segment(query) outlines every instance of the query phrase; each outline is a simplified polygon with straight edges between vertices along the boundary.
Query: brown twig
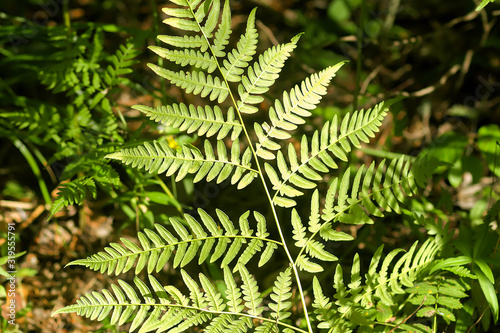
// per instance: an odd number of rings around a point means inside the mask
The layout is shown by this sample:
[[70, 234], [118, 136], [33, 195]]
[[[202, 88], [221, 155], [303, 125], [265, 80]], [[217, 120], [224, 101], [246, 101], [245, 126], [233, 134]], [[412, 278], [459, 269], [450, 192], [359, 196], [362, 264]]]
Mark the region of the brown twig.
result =
[[417, 309], [416, 309], [399, 324], [398, 324], [392, 329], [387, 333], [391, 333], [394, 332], [397, 328], [403, 324], [405, 324], [407, 320], [413, 316], [423, 305], [427, 297], [427, 295], [426, 295], [421, 303]]

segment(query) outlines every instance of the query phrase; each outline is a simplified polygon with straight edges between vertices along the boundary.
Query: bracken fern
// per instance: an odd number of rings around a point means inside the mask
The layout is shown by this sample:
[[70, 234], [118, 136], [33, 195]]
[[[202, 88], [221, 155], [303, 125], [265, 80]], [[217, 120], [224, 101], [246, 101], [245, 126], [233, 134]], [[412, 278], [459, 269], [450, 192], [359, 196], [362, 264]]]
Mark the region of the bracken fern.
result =
[[[139, 245], [123, 237], [121, 244], [112, 243], [102, 251], [87, 258], [74, 261], [69, 265], [82, 265], [102, 273], [119, 275], [134, 268], [136, 275], [147, 270], [147, 282], [135, 277], [135, 288], [121, 279], [109, 289], [82, 296], [75, 304], [57, 310], [54, 314], [74, 312], [94, 320], [102, 320], [110, 314], [112, 324], [121, 325], [133, 318], [129, 331], [183, 332], [192, 327], [202, 328], [207, 332], [313, 332], [323, 330], [331, 332], [347, 332], [357, 327], [384, 323], [372, 313], [396, 305], [395, 296], [407, 294], [405, 290], [429, 275], [430, 267], [443, 245], [431, 237], [419, 248], [416, 243], [396, 261], [403, 249], [392, 250], [381, 262], [383, 246], [377, 250], [363, 280], [359, 255], [354, 256], [349, 285], [344, 283], [342, 266], [337, 264], [333, 286], [336, 293], [328, 297], [323, 290], [328, 287], [315, 276], [311, 283], [301, 278], [309, 273], [319, 273], [338, 258], [329, 250], [331, 242], [353, 240], [352, 236], [339, 230], [337, 223], [367, 224], [389, 212], [400, 213], [407, 197], [415, 195], [435, 166], [432, 161], [415, 159], [407, 156], [355, 168], [347, 162], [351, 151], [370, 141], [379, 129], [391, 103], [381, 103], [370, 109], [348, 113], [341, 119], [335, 116], [309, 137], [303, 136], [297, 151], [294, 144], [284, 142], [292, 137], [293, 131], [303, 124], [327, 92], [327, 86], [344, 63], [339, 63], [309, 77], [273, 102], [266, 114], [269, 120], [262, 122], [246, 119], [244, 115], [257, 113], [266, 93], [274, 83], [298, 42], [300, 34], [287, 43], [271, 47], [256, 57], [258, 33], [255, 27], [255, 9], [250, 13], [244, 34], [240, 36], [235, 48], [227, 49], [232, 34], [229, 1], [171, 0], [176, 6], [162, 9], [168, 17], [164, 22], [171, 27], [186, 31], [186, 36], [158, 36], [160, 40], [176, 49], [152, 46], [150, 50], [185, 69], [177, 71], [150, 64], [152, 70], [186, 92], [208, 99], [218, 105], [187, 105], [182, 103], [159, 107], [137, 106], [132, 107], [153, 120], [205, 138], [202, 150], [188, 144], [174, 150], [162, 139], [109, 154], [108, 158], [151, 173], [173, 176], [176, 182], [191, 174], [195, 183], [202, 180], [220, 182], [229, 179], [239, 190], [258, 180], [272, 212], [268, 218], [258, 211], [245, 211], [235, 224], [222, 210], [215, 210], [215, 215], [199, 208], [199, 219], [186, 213], [138, 233]], [[289, 262], [277, 276], [271, 289], [263, 292], [249, 269], [249, 263], [255, 258], [259, 267], [265, 265], [280, 250]], [[204, 274], [194, 277], [182, 268], [194, 260], [203, 263], [218, 263], [223, 273], [222, 283], [216, 284]], [[163, 286], [152, 274], [159, 272], [170, 260], [172, 268], [179, 269], [187, 294], [172, 285]], [[308, 194], [312, 190], [310, 212], [305, 224], [296, 207], [296, 198]], [[342, 165], [339, 176], [331, 176], [324, 202], [317, 187], [326, 174]], [[269, 222], [278, 229], [278, 239], [273, 239], [268, 231]], [[277, 208], [284, 209], [285, 219], [278, 219]], [[394, 327], [415, 328], [400, 321]], [[285, 226], [292, 231], [292, 235], [284, 234]], [[208, 140], [216, 136], [216, 147]], [[308, 296], [305, 282], [312, 286]]]

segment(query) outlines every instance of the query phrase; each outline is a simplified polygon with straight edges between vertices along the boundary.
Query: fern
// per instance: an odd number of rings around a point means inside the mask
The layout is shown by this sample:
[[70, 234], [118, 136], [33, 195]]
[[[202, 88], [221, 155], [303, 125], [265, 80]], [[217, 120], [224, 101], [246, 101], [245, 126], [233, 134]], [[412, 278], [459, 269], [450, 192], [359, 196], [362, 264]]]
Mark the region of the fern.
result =
[[471, 288], [468, 286], [465, 287], [453, 279], [441, 279], [431, 282], [422, 282], [406, 290], [406, 292], [411, 293], [414, 297], [410, 299], [410, 303], [421, 307], [416, 314], [419, 317], [428, 317], [439, 316], [443, 318], [448, 324], [452, 321], [456, 321], [456, 318], [453, 312], [462, 308], [463, 306], [459, 299], [467, 297], [466, 288]]
[[229, 177], [233, 170], [235, 171], [231, 179], [232, 184], [238, 183], [238, 188], [243, 188], [250, 184], [253, 180], [258, 175], [258, 171], [251, 168], [251, 151], [247, 148], [240, 161], [240, 148], [238, 140], [235, 140], [232, 146], [229, 160], [226, 148], [222, 141], [218, 141], [217, 148], [218, 158], [215, 157], [214, 151], [209, 141], [205, 141], [205, 158], [198, 149], [192, 146], [184, 145], [181, 150], [175, 151], [164, 142], [155, 141], [152, 144], [146, 143], [142, 146], [130, 149], [125, 149], [119, 152], [107, 155], [107, 158], [123, 161], [124, 164], [139, 168], [144, 167], [147, 172], [154, 173], [162, 173], [166, 171], [166, 175], [170, 176], [177, 172], [176, 181], [180, 181], [188, 174], [196, 174], [194, 181], [196, 182], [206, 177], [207, 181], [211, 181], [217, 177], [217, 183], [220, 183]]
[[239, 121], [235, 119], [234, 108], [229, 108], [227, 112], [227, 120], [225, 120], [221, 109], [217, 105], [213, 109], [208, 105], [204, 108], [191, 105], [189, 107], [182, 103], [165, 107], [161, 106], [154, 109], [150, 107], [137, 105], [132, 107], [142, 112], [151, 119], [171, 127], [177, 128], [181, 131], [185, 131], [189, 133], [197, 132], [198, 136], [203, 136], [210, 137], [217, 134], [217, 140], [223, 140], [231, 131], [231, 140], [234, 141], [238, 138], [243, 128]]
[[[360, 325], [372, 325], [377, 322], [372, 316], [375, 305], [389, 313], [412, 286], [430, 274], [432, 264], [444, 243], [431, 237], [418, 250], [416, 242], [404, 255], [402, 249], [392, 250], [382, 262], [383, 246], [374, 253], [368, 272], [362, 277], [360, 256], [355, 255], [349, 284], [344, 284], [343, 267], [338, 263], [334, 277], [334, 296], [327, 296], [317, 275], [312, 280], [312, 295], [306, 295], [304, 272], [319, 273], [339, 258], [330, 250], [332, 242], [353, 240], [352, 236], [339, 229], [340, 224], [369, 224], [388, 213], [401, 213], [408, 197], [416, 195], [435, 169], [436, 163], [428, 159], [415, 160], [407, 156], [379, 162], [357, 168], [348, 163], [350, 153], [375, 136], [393, 100], [368, 109], [347, 113], [341, 121], [336, 115], [310, 137], [303, 136], [297, 152], [293, 143], [284, 144], [305, 121], [327, 92], [327, 86], [344, 63], [337, 64], [307, 78], [274, 102], [267, 113], [270, 119], [265, 123], [246, 116], [256, 113], [298, 43], [300, 35], [293, 37], [290, 42], [274, 46], [256, 56], [258, 33], [255, 27], [256, 10], [250, 13], [243, 36], [232, 36], [229, 1], [207, 0], [171, 0], [176, 6], [164, 8], [167, 25], [185, 32], [185, 36], [162, 35], [157, 38], [175, 49], [153, 46], [151, 50], [183, 69], [176, 70], [150, 65], [151, 70], [183, 90], [210, 102], [206, 105], [178, 104], [157, 107], [133, 106], [151, 120], [203, 137], [203, 151], [188, 143], [174, 149], [161, 139], [108, 154], [106, 158], [155, 174], [166, 174], [178, 182], [190, 176], [196, 182], [203, 180], [220, 183], [227, 179], [240, 190], [253, 182], [259, 183], [269, 204], [269, 216], [257, 211], [241, 213], [237, 225], [221, 210], [215, 210], [215, 215], [200, 209], [198, 218], [188, 214], [161, 220], [153, 228], [138, 232], [138, 244], [126, 238], [85, 259], [76, 260], [68, 265], [81, 265], [105, 273], [119, 275], [134, 268], [135, 276], [145, 271], [149, 274], [147, 282], [135, 277], [134, 283], [139, 293], [122, 280], [111, 287], [114, 294], [105, 290], [83, 296], [74, 304], [58, 310], [53, 314], [74, 312], [98, 321], [111, 314], [111, 323], [120, 325], [134, 317], [129, 330], [182, 332], [197, 326], [208, 332], [312, 332], [325, 329], [331, 332], [346, 332]], [[253, 267], [266, 265], [278, 252], [288, 260], [268, 289], [250, 273]], [[216, 263], [223, 272], [223, 284], [215, 284], [205, 273], [194, 277], [188, 273], [187, 265], [197, 259], [197, 264]], [[179, 269], [187, 293], [171, 285], [162, 286], [152, 274], [158, 273], [171, 260], [173, 269]], [[296, 206], [295, 198], [306, 195], [312, 189], [310, 212], [306, 218]], [[324, 174], [337, 169], [344, 170], [331, 175], [324, 201], [317, 187]], [[277, 237], [271, 234], [268, 222], [277, 230]], [[234, 48], [229, 48], [230, 39], [238, 40]], [[217, 139], [216, 150], [210, 140], [213, 136]], [[284, 207], [282, 214], [278, 214], [278, 206]], [[290, 237], [284, 232], [291, 229]]]
[[[248, 218], [251, 212], [247, 212], [240, 217], [239, 222], [241, 232], [237, 230], [226, 214], [218, 209], [216, 212], [223, 229], [219, 228], [217, 224], [208, 213], [199, 208], [202, 224], [191, 216], [186, 214], [183, 221], [170, 217], [172, 232], [160, 224], [155, 225], [156, 232], [148, 229], [138, 234], [140, 246], [125, 238], [121, 239], [123, 244], [112, 243], [101, 252], [86, 259], [76, 260], [68, 265], [83, 265], [97, 271], [104, 273], [119, 275], [129, 270], [135, 265], [135, 271], [136, 275], [146, 268], [149, 275], [154, 271], [159, 272], [168, 261], [174, 252], [173, 261], [173, 267], [183, 267], [193, 260], [199, 252], [198, 265], [206, 261], [214, 262], [222, 258], [221, 269], [234, 261], [245, 242], [249, 243], [239, 256], [236, 263], [244, 265], [259, 252], [262, 252], [259, 262], [260, 267], [269, 260], [273, 252], [281, 243], [268, 238], [269, 234], [266, 230], [266, 222], [263, 216], [254, 211], [258, 231], [250, 230]], [[187, 223], [188, 229], [183, 225]]]
[[333, 285], [336, 292], [334, 301], [324, 295], [319, 281], [315, 276], [313, 285], [315, 298], [313, 305], [320, 321], [318, 328], [330, 329], [336, 332], [341, 332], [358, 326], [361, 322], [356, 317], [368, 317], [372, 314], [376, 304], [380, 303], [384, 306], [394, 306], [393, 295], [406, 293], [403, 287], [412, 287], [421, 273], [430, 267], [439, 249], [439, 245], [435, 244], [432, 240], [428, 240], [416, 251], [417, 243], [414, 243], [410, 250], [398, 259], [390, 272], [388, 268], [391, 263], [402, 250], [397, 249], [389, 253], [381, 263], [382, 252], [383, 246], [379, 247], [374, 255], [370, 264], [370, 268], [365, 276], [365, 285], [362, 285], [363, 280], [360, 273], [360, 260], [357, 254], [354, 258], [351, 273], [351, 280], [349, 284], [345, 285], [342, 265], [337, 265]]
[[[87, 198], [95, 198], [99, 189], [112, 196], [116, 196], [113, 186], [119, 188], [120, 182], [118, 174], [111, 165], [102, 162], [102, 156], [116, 149], [115, 144], [124, 142], [108, 95], [114, 93], [118, 86], [131, 83], [123, 76], [132, 72], [131, 66], [135, 64], [139, 53], [132, 41], [128, 41], [113, 54], [109, 54], [104, 51], [104, 31], [102, 27], [89, 26], [85, 29], [77, 28], [71, 32], [58, 26], [46, 32], [51, 49], [50, 62], [44, 66], [33, 67], [42, 85], [55, 94], [61, 94], [56, 100], [64, 99], [68, 96], [71, 103], [67, 105], [49, 104], [16, 96], [15, 103], [23, 111], [9, 112], [1, 112], [0, 125], [10, 137], [27, 137], [38, 146], [44, 147], [41, 151], [50, 156], [46, 161], [41, 152], [36, 155], [46, 168], [52, 171], [52, 182], [59, 187], [57, 197], [51, 205], [49, 218], [66, 206], [81, 204]], [[38, 147], [29, 147], [36, 152]], [[108, 140], [116, 143], [108, 145]]]
[[[101, 292], [94, 292], [81, 297], [77, 304], [58, 310], [53, 314], [75, 312], [79, 315], [95, 320], [101, 320], [111, 314], [111, 324], [121, 325], [134, 315], [130, 331], [140, 328], [138, 332], [162, 331], [170, 329], [170, 332], [181, 332], [194, 325], [200, 325], [212, 320], [211, 325], [206, 328], [208, 332], [223, 332], [238, 327], [247, 327], [252, 326], [251, 318], [265, 321], [264, 327], [274, 328], [276, 323], [266, 317], [260, 316], [265, 309], [260, 306], [262, 301], [261, 295], [258, 291], [256, 282], [243, 265], [239, 270], [242, 283], [238, 288], [231, 273], [224, 273], [224, 284], [229, 292], [227, 301], [213, 286], [210, 281], [204, 274], [200, 273], [199, 278], [200, 284], [183, 270], [181, 272], [182, 278], [190, 292], [188, 297], [184, 296], [178, 289], [172, 286], [163, 287], [152, 275], [148, 276], [150, 287], [137, 277], [133, 281], [139, 291], [139, 295], [131, 286], [122, 280], [118, 280], [118, 285], [111, 285], [112, 293], [105, 289]], [[281, 315], [286, 317], [286, 312], [280, 311], [290, 305], [279, 298], [287, 299], [290, 295], [286, 290], [286, 280], [284, 286], [281, 281], [277, 283], [273, 296], [278, 302], [272, 309], [270, 316], [277, 318]], [[285, 280], [287, 275], [289, 280], [290, 270], [281, 274]], [[148, 313], [151, 307], [154, 307], [153, 313]], [[290, 326], [284, 323], [284, 327]]]

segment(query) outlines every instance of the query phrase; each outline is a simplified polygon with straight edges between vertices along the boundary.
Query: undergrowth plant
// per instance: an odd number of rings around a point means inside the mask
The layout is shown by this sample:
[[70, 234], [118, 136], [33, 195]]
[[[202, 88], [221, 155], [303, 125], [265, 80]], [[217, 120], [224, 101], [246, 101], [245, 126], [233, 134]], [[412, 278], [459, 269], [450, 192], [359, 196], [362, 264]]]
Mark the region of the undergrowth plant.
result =
[[[125, 174], [119, 174], [122, 167], [104, 162], [103, 157], [108, 153], [116, 150], [118, 145], [140, 142], [138, 138], [140, 131], [132, 132], [128, 129], [129, 116], [120, 112], [120, 106], [115, 99], [123, 90], [128, 97], [138, 91], [132, 67], [137, 63], [141, 45], [148, 36], [139, 29], [130, 31], [135, 35], [110, 54], [105, 38], [108, 33], [114, 40], [128, 33], [124, 29], [110, 24], [104, 25], [89, 23], [74, 22], [69, 25], [43, 26], [34, 25], [35, 31], [30, 39], [24, 38], [26, 24], [22, 26], [15, 23], [22, 18], [5, 15], [1, 17], [0, 44], [4, 45], [0, 66], [3, 75], [0, 79], [0, 89], [3, 93], [0, 102], [0, 139], [7, 141], [5, 147], [14, 146], [13, 152], [5, 154], [17, 154], [16, 149], [23, 155], [38, 183], [38, 189], [51, 218], [68, 205], [88, 206], [99, 200], [113, 203], [130, 221], [142, 227], [152, 225], [152, 216], [138, 207], [151, 205], [155, 195], [163, 197], [168, 195], [160, 192], [163, 182], [135, 170], [127, 170]], [[79, 221], [83, 230], [85, 209], [81, 208]], [[171, 197], [171, 206], [180, 207], [179, 203]], [[50, 194], [57, 187], [55, 198]], [[24, 85], [28, 81], [33, 85]], [[25, 194], [22, 190], [20, 196]]]
[[[239, 191], [256, 182], [269, 207], [250, 211], [242, 201], [239, 217], [233, 219], [222, 209], [214, 207], [157, 221], [154, 227], [137, 233], [138, 244], [126, 238], [85, 259], [73, 261], [68, 265], [82, 265], [101, 273], [120, 275], [133, 269], [133, 285], [121, 279], [109, 288], [83, 295], [75, 304], [56, 310], [53, 315], [73, 312], [99, 322], [110, 315], [112, 324], [129, 326], [129, 331], [183, 332], [195, 327], [210, 332], [376, 332], [437, 332], [438, 321], [454, 322], [453, 312], [460, 310], [475, 275], [460, 263], [439, 258], [452, 236], [445, 225], [424, 212], [411, 211], [405, 206], [408, 197], [417, 196], [438, 164], [434, 158], [417, 159], [403, 155], [358, 166], [350, 160], [351, 153], [375, 137], [393, 101], [383, 102], [367, 110], [360, 110], [328, 120], [310, 136], [303, 135], [299, 143], [293, 136], [327, 92], [327, 86], [344, 63], [338, 63], [308, 77], [266, 107], [270, 90], [299, 41], [300, 35], [294, 36], [288, 43], [272, 46], [257, 57], [256, 9], [250, 13], [242, 36], [232, 36], [229, 1], [172, 0], [173, 5], [162, 9], [168, 18], [163, 22], [173, 28], [185, 31], [187, 35], [159, 35], [159, 39], [171, 47], [150, 46], [151, 50], [183, 69], [172, 69], [150, 64], [152, 71], [189, 93], [200, 97], [196, 103], [176, 103], [160, 107], [133, 106], [148, 118], [200, 137], [200, 148], [187, 144], [173, 149], [164, 138], [108, 154], [107, 158], [150, 173], [172, 176], [177, 182], [190, 177], [196, 182], [203, 181], [220, 183], [229, 180]], [[385, 254], [383, 244], [374, 252], [366, 271], [363, 258], [357, 253], [351, 260], [332, 266], [339, 256], [333, 245], [355, 239], [341, 226], [370, 224], [387, 214], [408, 218], [428, 231], [427, 241], [414, 243], [409, 249], [395, 249]], [[165, 285], [156, 276], [167, 266], [178, 271], [183, 283]], [[274, 272], [271, 284], [256, 279], [256, 273], [264, 271]], [[198, 269], [197, 277], [190, 273], [197, 264], [211, 269]], [[309, 204], [307, 215], [302, 208], [303, 196]], [[431, 317], [429, 321], [413, 320], [420, 316]], [[233, 49], [228, 46], [233, 38], [238, 39]], [[265, 122], [253, 115], [266, 117]]]

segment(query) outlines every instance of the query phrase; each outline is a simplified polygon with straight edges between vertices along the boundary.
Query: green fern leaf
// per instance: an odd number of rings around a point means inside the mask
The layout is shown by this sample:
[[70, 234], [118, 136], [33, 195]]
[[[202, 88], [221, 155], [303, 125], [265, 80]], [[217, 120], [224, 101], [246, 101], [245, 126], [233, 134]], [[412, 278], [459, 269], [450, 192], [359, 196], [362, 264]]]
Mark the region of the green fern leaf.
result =
[[361, 282], [362, 284], [362, 279], [360, 273], [360, 259], [359, 254], [356, 253], [353, 259], [353, 262], [351, 270], [351, 281], [348, 285], [349, 290], [351, 295], [352, 295], [352, 301], [356, 304], [359, 300], [358, 294], [362, 291]]
[[[175, 151], [169, 147], [167, 143], [155, 140], [152, 144], [147, 142], [142, 145], [135, 148], [125, 149], [118, 152], [106, 155], [106, 158], [118, 160], [126, 165], [130, 165], [135, 168], [143, 168], [150, 173], [161, 173], [166, 172], [167, 177], [177, 173], [175, 180], [180, 181], [189, 173], [196, 174], [194, 181], [196, 182], [206, 177], [207, 181], [211, 181], [218, 176], [217, 181], [219, 183], [225, 180], [235, 168], [239, 177], [249, 171], [243, 179], [233, 178], [232, 181], [238, 181], [243, 184], [239, 186], [246, 186], [257, 176], [258, 172], [252, 169], [249, 161], [248, 154], [244, 154], [243, 159], [244, 164], [240, 164], [240, 153], [238, 139], [233, 144], [231, 156], [231, 161], [227, 157], [227, 151], [222, 141], [218, 141], [217, 147], [218, 159], [215, 156], [213, 148], [209, 142], [205, 140], [205, 149], [206, 159], [196, 147], [185, 145], [179, 150]], [[250, 180], [245, 180], [247, 175], [251, 174]]]
[[234, 318], [230, 315], [224, 314], [221, 315], [216, 317], [210, 322], [210, 325], [205, 328], [204, 332], [211, 333], [221, 333], [225, 332], [225, 330], [229, 328], [233, 319]]
[[459, 266], [455, 266], [453, 267], [449, 267], [443, 268], [443, 269], [453, 273], [454, 274], [461, 277], [464, 277], [472, 279], [477, 279], [477, 276], [472, 273], [467, 267]]
[[[260, 252], [264, 244], [263, 240], [257, 239], [252, 239], [245, 247], [244, 251], [241, 254], [238, 259], [238, 264], [245, 265], [246, 265], [253, 256], [258, 252]], [[236, 268], [239, 265], [236, 265], [235, 270]], [[260, 263], [259, 261], [259, 266], [261, 266]], [[271, 244], [273, 243], [268, 243]]]
[[256, 8], [250, 14], [247, 20], [247, 25], [245, 34], [241, 36], [235, 49], [228, 53], [227, 59], [223, 61], [223, 67], [221, 70], [223, 76], [230, 82], [240, 82], [242, 78], [242, 74], [244, 73], [244, 68], [247, 68], [255, 53], [258, 35], [257, 31], [255, 28], [255, 18]]
[[277, 333], [279, 332], [276, 324], [267, 322], [268, 323], [265, 323], [260, 326], [256, 327], [255, 332], [264, 333]]
[[338, 260], [338, 258], [330, 253], [328, 251], [324, 250], [324, 245], [314, 240], [309, 240], [306, 245], [306, 251], [311, 257], [319, 259], [323, 261], [334, 261]]
[[204, 1], [203, 5], [199, 7], [199, 10], [203, 9], [205, 17], [208, 13], [208, 16], [202, 29], [203, 33], [209, 38], [211, 38], [213, 30], [216, 28], [219, 20], [220, 12], [220, 1], [210, 1]]
[[238, 102], [238, 109], [240, 113], [251, 114], [258, 111], [257, 107], [250, 105], [259, 103], [263, 101], [263, 97], [255, 95], [261, 95], [268, 91], [270, 86], [275, 82], [286, 60], [295, 47], [301, 35], [297, 35], [287, 44], [272, 47], [259, 56], [259, 61], [252, 66], [248, 67], [247, 75], [242, 77], [242, 83], [238, 86], [238, 91], [240, 98]]
[[346, 62], [341, 62], [333, 66], [329, 67], [321, 72], [313, 74], [302, 82], [294, 87], [289, 93], [283, 92], [283, 105], [280, 101], [276, 100], [273, 107], [269, 108], [269, 115], [271, 122], [271, 126], [264, 122], [262, 125], [255, 123], [258, 132], [267, 133], [259, 137], [259, 143], [256, 151], [257, 155], [265, 159], [274, 159], [275, 155], [268, 150], [277, 150], [281, 147], [273, 139], [285, 140], [291, 137], [290, 131], [296, 129], [298, 125], [305, 123], [302, 117], [308, 117], [312, 114], [308, 110], [314, 109], [321, 100], [322, 96], [326, 94], [326, 87], [339, 69]]
[[54, 312], [53, 315], [61, 313], [75, 313], [81, 316], [93, 319], [101, 318], [101, 320], [112, 311], [114, 311], [113, 315], [111, 319], [112, 324], [122, 325], [125, 322], [139, 309], [133, 322], [131, 330], [135, 330], [145, 319], [151, 304], [155, 303], [154, 298], [150, 297], [150, 291], [141, 280], [137, 277], [133, 280], [140, 291], [142, 296], [147, 298], [147, 304], [141, 304], [141, 301], [132, 287], [128, 284], [121, 280], [117, 280], [120, 286], [111, 285], [116, 298], [107, 290], [103, 290], [102, 293], [94, 292], [81, 297], [76, 304], [62, 308]]
[[292, 296], [291, 289], [291, 268], [287, 268], [284, 272], [280, 272], [275, 283], [273, 288], [273, 292], [270, 297], [274, 302], [269, 304], [269, 308], [273, 310], [270, 316], [278, 320], [287, 318], [292, 314], [286, 310], [290, 308], [292, 304], [289, 300]]
[[317, 316], [318, 322], [319, 320], [318, 328], [328, 329], [334, 327], [335, 323], [333, 318], [335, 314], [332, 310], [332, 304], [329, 298], [324, 295], [320, 282], [316, 275], [313, 278], [313, 289], [314, 301], [312, 305], [315, 309], [314, 311]]
[[301, 255], [297, 257], [296, 261], [296, 265], [302, 270], [312, 273], [318, 273], [323, 271], [324, 270], [322, 266], [316, 263], [310, 261], [309, 258], [304, 255]]
[[261, 314], [264, 309], [261, 307], [262, 299], [261, 295], [258, 289], [257, 283], [245, 267], [246, 266], [239, 265], [238, 270], [240, 273], [242, 280], [242, 292], [244, 296], [243, 298], [245, 301], [245, 306], [249, 309], [248, 311], [249, 315], [258, 316]]
[[343, 270], [341, 265], [337, 265], [336, 268], [334, 278], [334, 282], [333, 286], [336, 292], [334, 296], [336, 300], [335, 303], [338, 307], [338, 312], [346, 316], [350, 316], [352, 311], [351, 307], [353, 303], [349, 296], [349, 291], [346, 287], [344, 283], [343, 276]]
[[366, 284], [365, 290], [361, 302], [362, 306], [366, 306], [369, 304], [373, 304], [373, 293], [376, 289], [377, 281], [376, 283], [378, 277], [377, 270], [379, 262], [382, 256], [384, 245], [381, 245], [376, 251], [372, 257], [367, 274], [365, 274]]
[[201, 274], [199, 275], [201, 284], [205, 292], [205, 296], [209, 304], [209, 310], [216, 312], [221, 312], [225, 310], [226, 306], [223, 301], [221, 294], [216, 291], [212, 284], [205, 275]]
[[[322, 178], [317, 172], [327, 172], [329, 167], [334, 169], [338, 167], [337, 163], [333, 160], [329, 153], [342, 161], [347, 161], [347, 155], [351, 150], [351, 144], [355, 147], [360, 148], [360, 141], [367, 142], [379, 129], [382, 120], [388, 112], [383, 102], [373, 108], [366, 111], [362, 110], [347, 114], [342, 121], [339, 130], [337, 116], [333, 118], [332, 122], [326, 122], [321, 131], [316, 131], [310, 140], [303, 135], [300, 151], [300, 162], [293, 145], [289, 144], [288, 150], [289, 166], [279, 150], [276, 158], [282, 178], [278, 186], [273, 184], [277, 192], [272, 200], [275, 200], [278, 194], [285, 195], [290, 198], [304, 194], [295, 188], [308, 189], [318, 186], [316, 182]], [[341, 208], [346, 198], [342, 195], [340, 203]], [[340, 189], [345, 190], [345, 186]], [[377, 198], [381, 198], [377, 193]], [[389, 207], [386, 203], [385, 207]]]
[[328, 222], [330, 223], [323, 224], [320, 230], [319, 231], [320, 237], [326, 241], [350, 241], [354, 239], [354, 237], [348, 234], [341, 231], [334, 230], [332, 224], [333, 223]]
[[207, 307], [203, 293], [201, 292], [199, 287], [197, 283], [183, 270], [181, 270], [181, 272], [182, 278], [185, 284], [188, 288], [190, 292], [190, 296], [193, 306], [200, 309]]
[[223, 57], [227, 54], [223, 50], [229, 42], [229, 38], [231, 34], [231, 16], [229, 4], [229, 0], [225, 0], [224, 6], [222, 15], [221, 22], [215, 35], [214, 42], [213, 41], [212, 51], [215, 57]]
[[300, 247], [304, 247], [307, 243], [305, 230], [306, 230], [301, 221], [301, 219], [296, 209], [292, 209], [292, 216], [291, 220], [293, 228], [293, 234], [292, 238], [296, 241], [295, 246]]
[[192, 36], [176, 36], [162, 35], [158, 35], [157, 38], [161, 41], [172, 46], [183, 48], [200, 48], [201, 52], [207, 51], [208, 45], [206, 39], [202, 38], [203, 37], [198, 35]]
[[275, 250], [278, 248], [278, 245], [275, 243], [268, 242], [265, 249], [264, 250], [261, 255], [260, 259], [258, 263], [258, 266], [261, 267], [271, 259]]
[[241, 290], [237, 285], [231, 272], [227, 267], [223, 267], [224, 276], [224, 280], [226, 287], [226, 296], [228, 300], [228, 310], [234, 313], [238, 313], [242, 312], [245, 307], [241, 298], [242, 295]]
[[[239, 254], [243, 244], [250, 241], [250, 245], [243, 250], [236, 265], [235, 270], [244, 265], [266, 246], [259, 260], [260, 267], [269, 260], [279, 243], [267, 238], [269, 234], [266, 229], [266, 220], [261, 214], [254, 212], [258, 229], [255, 237], [252, 231], [247, 230], [245, 235], [241, 235], [227, 215], [218, 209], [216, 212], [223, 229], [220, 229], [210, 215], [203, 210], [199, 209], [202, 225], [190, 215], [184, 214], [185, 224], [176, 218], [170, 218], [169, 223], [175, 231], [176, 237], [168, 230], [159, 224], [154, 225], [157, 232], [147, 229], [138, 233], [140, 246], [127, 239], [121, 238], [123, 245], [112, 243], [102, 251], [87, 258], [74, 261], [67, 265], [82, 265], [94, 270], [118, 275], [129, 270], [136, 264], [135, 274], [139, 274], [143, 269], [147, 268], [148, 273], [161, 270], [168, 261], [174, 251], [173, 267], [183, 267], [190, 263], [197, 255], [199, 264], [205, 262], [211, 254], [210, 261], [213, 262], [223, 257], [221, 266], [224, 267], [230, 264]], [[249, 211], [240, 217], [240, 225], [248, 217]]]
[[238, 254], [243, 244], [243, 240], [242, 238], [238, 238], [234, 240], [229, 248], [226, 252], [223, 260], [221, 264], [222, 268], [226, 266], [234, 260], [234, 259]]
[[312, 233], [316, 233], [317, 232], [321, 229], [320, 220], [319, 196], [319, 191], [317, 190], [316, 189], [311, 198], [311, 211], [308, 224], [308, 231]]
[[149, 67], [158, 75], [168, 80], [172, 83], [185, 90], [189, 94], [199, 95], [203, 98], [209, 96], [210, 101], [216, 100], [219, 104], [225, 101], [229, 94], [229, 88], [219, 78], [199, 71], [186, 72], [182, 71], [176, 72], [163, 68], [153, 64], [148, 64]]
[[218, 67], [216, 60], [207, 52], [196, 51], [192, 49], [176, 50], [171, 50], [156, 46], [147, 47], [161, 57], [177, 64], [184, 67], [189, 66], [193, 66], [201, 70], [206, 70], [210, 73], [214, 72]]
[[61, 184], [58, 188], [57, 198], [54, 201], [51, 207], [50, 212], [49, 219], [53, 217], [55, 213], [66, 207], [70, 205], [77, 205], [82, 203], [86, 196], [87, 191], [91, 191], [90, 192], [95, 199], [97, 191], [96, 185], [93, 179], [85, 177], [80, 177], [70, 182]]
[[[386, 286], [388, 281], [387, 273], [389, 266], [394, 258], [399, 253], [403, 251], [402, 249], [395, 249], [388, 254], [385, 258], [380, 269], [379, 274], [377, 281], [382, 287], [376, 290], [376, 295], [380, 297], [385, 305], [393, 305], [393, 300], [391, 294], [387, 290]], [[400, 293], [401, 289], [396, 283], [391, 284], [397, 288], [393, 288], [394, 292]]]
[[[338, 220], [344, 223], [354, 223], [359, 224], [374, 223], [361, 207], [365, 209], [371, 214], [377, 216], [384, 216], [380, 208], [389, 212], [393, 210], [400, 210], [398, 202], [404, 202], [406, 196], [410, 196], [417, 192], [413, 190], [403, 193], [401, 189], [405, 187], [404, 184], [408, 184], [415, 176], [409, 166], [410, 160], [408, 157], [404, 156], [391, 162], [387, 171], [385, 167], [385, 160], [381, 161], [375, 171], [375, 163], [373, 162], [365, 173], [364, 166], [361, 166], [355, 176], [353, 184], [350, 186], [350, 173], [349, 168], [343, 175], [339, 185], [338, 178], [335, 178], [329, 188], [327, 195], [322, 217], [323, 221]], [[362, 184], [361, 180], [364, 171], [364, 177]], [[335, 206], [335, 198], [338, 202]]]

